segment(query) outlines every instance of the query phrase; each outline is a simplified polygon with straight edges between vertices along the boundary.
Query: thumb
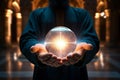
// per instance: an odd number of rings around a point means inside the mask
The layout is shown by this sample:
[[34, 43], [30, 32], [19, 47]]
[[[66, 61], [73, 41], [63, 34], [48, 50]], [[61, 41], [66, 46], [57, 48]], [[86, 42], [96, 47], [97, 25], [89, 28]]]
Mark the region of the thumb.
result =
[[85, 42], [82, 46], [83, 49], [88, 50], [92, 50], [93, 48], [92, 44], [86, 43]]
[[30, 49], [31, 53], [37, 53], [40, 49], [40, 48], [36, 46], [32, 46]]
[[46, 51], [45, 50], [45, 49], [44, 45], [40, 44], [36, 44], [30, 48], [30, 51], [33, 53], [37, 53]]

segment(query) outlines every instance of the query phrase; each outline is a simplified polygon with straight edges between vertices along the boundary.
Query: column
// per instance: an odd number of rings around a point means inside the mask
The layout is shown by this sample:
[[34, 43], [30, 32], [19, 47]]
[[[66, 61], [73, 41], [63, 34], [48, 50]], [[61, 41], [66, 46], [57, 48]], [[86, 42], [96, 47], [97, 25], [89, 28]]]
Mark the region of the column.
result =
[[105, 9], [106, 21], [106, 38], [105, 36], [106, 43], [109, 43], [110, 41], [110, 11], [107, 9]]
[[99, 38], [100, 38], [100, 13], [96, 12], [95, 15], [95, 25], [94, 23], [96, 31]]
[[4, 31], [5, 29], [4, 33], [5, 31], [4, 36], [5, 40], [4, 38], [5, 41], [5, 45], [10, 45], [11, 43], [11, 27], [12, 19], [12, 15], [13, 11], [10, 9], [6, 9], [5, 18], [5, 26]]
[[16, 13], [16, 28], [17, 26], [16, 31], [17, 34], [16, 39], [17, 37], [16, 41], [17, 39], [17, 43], [19, 43], [19, 39], [22, 32], [22, 18], [21, 13]]

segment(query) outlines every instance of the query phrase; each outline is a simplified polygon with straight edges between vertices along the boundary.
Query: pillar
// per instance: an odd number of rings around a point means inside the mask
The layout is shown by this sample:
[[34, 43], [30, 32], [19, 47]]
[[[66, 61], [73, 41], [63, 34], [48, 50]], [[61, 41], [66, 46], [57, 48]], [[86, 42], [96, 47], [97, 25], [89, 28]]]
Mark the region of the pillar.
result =
[[5, 26], [4, 31], [5, 29], [4, 33], [5, 31], [4, 36], [5, 40], [4, 38], [5, 41], [5, 45], [10, 45], [11, 43], [11, 27], [12, 19], [12, 15], [13, 11], [10, 9], [6, 9], [5, 18]]
[[107, 9], [105, 9], [106, 21], [106, 35], [105, 39], [106, 43], [110, 43], [110, 11]]
[[17, 42], [18, 43], [19, 43], [19, 39], [22, 32], [22, 18], [21, 13], [16, 13], [16, 28], [17, 26], [16, 31], [17, 37], [16, 35], [17, 40], [16, 38]]
[[95, 25], [94, 23], [96, 31], [99, 38], [100, 38], [100, 13], [96, 12], [95, 15]]

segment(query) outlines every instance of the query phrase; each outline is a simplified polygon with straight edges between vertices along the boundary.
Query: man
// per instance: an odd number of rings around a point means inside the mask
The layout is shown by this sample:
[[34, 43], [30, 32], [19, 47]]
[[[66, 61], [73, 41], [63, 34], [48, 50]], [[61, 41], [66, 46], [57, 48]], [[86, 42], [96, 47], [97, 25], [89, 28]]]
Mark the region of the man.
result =
[[[45, 8], [41, 8], [36, 10], [32, 12], [28, 21], [28, 23], [23, 32], [20, 39], [20, 48], [22, 52], [30, 62], [32, 62], [35, 66], [33, 78], [33, 80], [88, 80], [87, 70], [86, 68], [86, 64], [90, 62], [93, 58], [97, 52], [99, 48], [99, 41], [97, 37], [96, 33], [93, 26], [93, 22], [91, 17], [88, 12], [82, 9], [77, 8], [73, 8], [69, 6], [69, 0], [49, 0], [49, 6]], [[69, 54], [63, 59], [61, 59], [51, 53], [47, 52], [46, 48], [45, 47], [42, 43], [43, 43], [46, 35], [49, 30], [56, 26], [60, 26], [66, 26], [75, 32], [76, 35], [79, 43], [78, 44], [76, 47], [75, 51]]]

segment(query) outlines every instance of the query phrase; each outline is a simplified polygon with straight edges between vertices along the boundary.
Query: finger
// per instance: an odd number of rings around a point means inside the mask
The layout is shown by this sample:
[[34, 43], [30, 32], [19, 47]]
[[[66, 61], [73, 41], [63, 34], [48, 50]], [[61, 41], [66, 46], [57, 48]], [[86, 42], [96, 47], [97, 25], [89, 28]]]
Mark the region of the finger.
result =
[[53, 67], [57, 67], [62, 65], [60, 62], [61, 59], [57, 59], [57, 57], [53, 55], [53, 56], [46, 60], [44, 60], [41, 62], [49, 66]]
[[87, 43], [82, 46], [85, 50], [92, 50], [93, 48], [93, 47], [91, 44], [87, 44]]
[[62, 64], [64, 64], [68, 62], [68, 60], [69, 59], [65, 58], [61, 60]]
[[69, 53], [67, 56], [67, 60], [70, 56], [70, 59], [73, 55], [73, 52]]
[[52, 56], [53, 55], [46, 53], [48, 54], [43, 55], [39, 54], [39, 58], [41, 61], [45, 61], [50, 59]]
[[47, 64], [51, 64], [55, 62], [57, 59], [58, 58], [54, 56], [53, 55], [50, 59], [45, 61]]
[[40, 48], [35, 46], [32, 46], [30, 49], [31, 53], [37, 53], [38, 52]]
[[77, 53], [75, 53], [70, 57], [68, 57], [68, 59], [70, 64], [74, 64], [78, 62], [80, 59], [81, 57], [82, 56]]
[[73, 59], [79, 59], [81, 56], [81, 54], [77, 53], [75, 53], [72, 55]]
[[74, 57], [76, 57], [80, 55], [81, 54], [71, 52], [71, 53], [68, 54], [67, 57], [68, 60]]
[[74, 63], [73, 59], [73, 55], [68, 55], [67, 58], [68, 60], [66, 62], [64, 61], [66, 65], [70, 65]]
[[62, 60], [63, 64], [67, 66], [71, 65], [70, 60], [72, 57], [73, 53], [69, 53], [66, 58], [63, 58]]
[[59, 67], [63, 65], [60, 61], [61, 60], [59, 60], [55, 61], [52, 65], [54, 67]]
[[66, 57], [62, 59], [62, 64], [67, 66], [71, 65], [69, 62], [68, 58]]
[[44, 59], [40, 59], [43, 64], [50, 65], [49, 61], [51, 60], [51, 57]]
[[68, 66], [72, 64], [68, 61], [67, 61], [63, 63], [65, 64], [64, 65]]
[[52, 63], [53, 67], [58, 67], [63, 65], [62, 61], [61, 63], [62, 59], [58, 57], [56, 57], [56, 60]]

